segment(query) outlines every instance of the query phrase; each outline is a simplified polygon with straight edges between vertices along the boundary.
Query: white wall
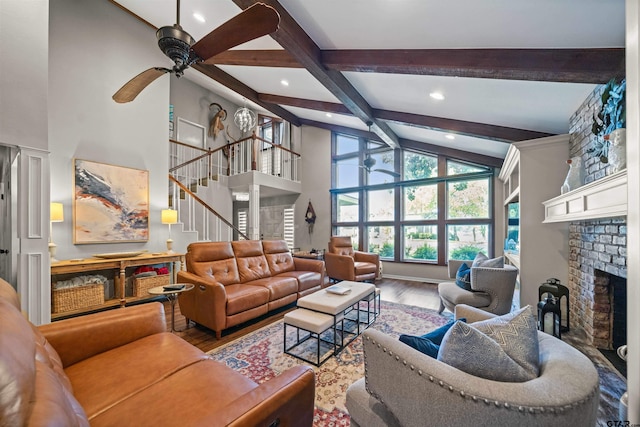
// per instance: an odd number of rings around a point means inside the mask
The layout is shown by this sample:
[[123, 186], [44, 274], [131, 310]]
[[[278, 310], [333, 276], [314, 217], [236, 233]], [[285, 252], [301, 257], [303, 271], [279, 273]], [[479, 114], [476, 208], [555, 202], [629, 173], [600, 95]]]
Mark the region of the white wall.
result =
[[[331, 235], [330, 187], [331, 183], [331, 131], [309, 126], [302, 126], [300, 132], [300, 149], [295, 143], [293, 148], [301, 154], [301, 164], [300, 168], [301, 174], [302, 192], [296, 201], [295, 208], [296, 227], [295, 234], [295, 246], [302, 250], [319, 249], [327, 249], [327, 244]], [[304, 219], [310, 199], [317, 217], [312, 233], [310, 234]]]
[[208, 108], [211, 103], [216, 103], [221, 105], [227, 112], [227, 118], [223, 122], [224, 126], [229, 128], [230, 135], [238, 140], [241, 136], [241, 132], [234, 123], [233, 115], [239, 106], [205, 89], [185, 77], [177, 78], [172, 74], [170, 87], [170, 98], [171, 102], [174, 106], [174, 121], [176, 124], [174, 139], [176, 139], [177, 133], [177, 121], [178, 117], [185, 119], [203, 126], [207, 129], [207, 148], [217, 148], [227, 143], [227, 137], [224, 131], [220, 132], [215, 139], [208, 135], [208, 130], [210, 121], [218, 110], [217, 107]]
[[0, 86], [0, 144], [25, 146], [47, 150], [47, 122], [48, 50], [49, 0], [1, 0], [0, 5]]
[[[58, 245], [57, 258], [64, 259], [86, 257], [96, 253], [147, 249], [151, 252], [166, 250], [167, 228], [160, 223], [160, 212], [167, 204], [169, 77], [163, 76], [150, 85], [130, 104], [117, 104], [110, 98], [122, 85], [137, 74], [153, 66], [169, 66], [169, 61], [158, 49], [153, 29], [140, 22], [107, 1], [56, 0], [50, 4], [49, 131], [49, 145], [51, 152], [51, 200], [63, 202], [65, 221], [53, 225], [54, 242]], [[148, 243], [130, 243], [74, 245], [72, 238], [73, 158], [89, 160], [149, 171], [150, 215], [150, 238]], [[30, 100], [31, 104], [37, 107], [37, 102]]]

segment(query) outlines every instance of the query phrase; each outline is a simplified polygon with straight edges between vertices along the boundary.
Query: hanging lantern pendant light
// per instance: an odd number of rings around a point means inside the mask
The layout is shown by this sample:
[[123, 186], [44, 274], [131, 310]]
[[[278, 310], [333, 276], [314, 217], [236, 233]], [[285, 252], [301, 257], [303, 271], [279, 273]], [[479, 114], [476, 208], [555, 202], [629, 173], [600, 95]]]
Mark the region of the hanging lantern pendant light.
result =
[[245, 101], [245, 105], [237, 110], [234, 115], [234, 122], [243, 133], [247, 132], [253, 129], [256, 125], [257, 120], [256, 115], [253, 111], [249, 110], [246, 106], [246, 99]]

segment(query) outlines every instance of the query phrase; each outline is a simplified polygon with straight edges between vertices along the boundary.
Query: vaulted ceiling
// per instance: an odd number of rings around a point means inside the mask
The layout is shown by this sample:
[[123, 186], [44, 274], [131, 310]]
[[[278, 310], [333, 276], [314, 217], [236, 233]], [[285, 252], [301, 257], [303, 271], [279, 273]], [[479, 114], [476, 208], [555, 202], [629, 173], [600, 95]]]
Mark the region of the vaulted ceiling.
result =
[[[418, 148], [499, 167], [510, 142], [569, 132], [569, 119], [594, 88], [612, 78], [624, 76], [624, 0], [491, 0], [487, 1], [467, 0], [306, 0], [262, 0], [280, 13], [279, 30], [216, 56], [212, 64], [198, 64], [184, 75], [210, 90], [240, 104], [246, 99], [249, 106], [281, 117], [296, 125], [311, 125], [329, 129], [346, 129], [384, 142], [392, 147]], [[196, 40], [253, 4], [253, 0], [181, 0], [181, 24]], [[176, 22], [176, 0], [111, 0], [155, 28]], [[150, 49], [155, 49], [155, 34], [150, 27]], [[429, 96], [435, 91], [445, 96], [441, 101]], [[206, 22], [196, 21], [193, 13], [199, 13]]]

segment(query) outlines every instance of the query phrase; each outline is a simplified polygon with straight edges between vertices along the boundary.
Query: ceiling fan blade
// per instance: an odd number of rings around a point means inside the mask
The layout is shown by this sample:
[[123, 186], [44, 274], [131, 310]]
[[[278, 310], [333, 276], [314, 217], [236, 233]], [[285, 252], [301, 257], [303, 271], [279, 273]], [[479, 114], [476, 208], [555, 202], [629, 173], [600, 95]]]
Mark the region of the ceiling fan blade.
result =
[[212, 57], [233, 47], [262, 36], [275, 32], [278, 28], [280, 17], [277, 11], [273, 8], [263, 3], [256, 3], [218, 27], [205, 36], [192, 46], [192, 50], [205, 62]]
[[169, 69], [157, 67], [155, 68], [151, 68], [139, 74], [130, 80], [115, 93], [112, 98], [118, 103], [125, 103], [133, 101], [141, 91], [158, 78], [166, 73], [172, 71]]

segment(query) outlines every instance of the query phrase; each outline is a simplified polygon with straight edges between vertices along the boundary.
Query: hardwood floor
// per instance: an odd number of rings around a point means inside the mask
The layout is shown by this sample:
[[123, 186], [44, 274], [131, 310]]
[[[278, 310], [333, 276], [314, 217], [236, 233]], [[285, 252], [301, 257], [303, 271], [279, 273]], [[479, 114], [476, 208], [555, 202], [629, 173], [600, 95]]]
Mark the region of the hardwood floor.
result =
[[[295, 308], [295, 305], [286, 307], [276, 312], [224, 331], [221, 340], [216, 340], [214, 332], [205, 327], [191, 323], [187, 329], [186, 324], [186, 318], [180, 313], [179, 304], [176, 304], [175, 320], [176, 334], [205, 352], [227, 343], [255, 330], [281, 319], [285, 313]], [[439, 306], [439, 299], [437, 291], [437, 285], [430, 283], [391, 279], [381, 279], [376, 282], [376, 286], [381, 289], [381, 300], [417, 306], [437, 310]], [[170, 328], [171, 308], [170, 303], [164, 302], [168, 329]]]

